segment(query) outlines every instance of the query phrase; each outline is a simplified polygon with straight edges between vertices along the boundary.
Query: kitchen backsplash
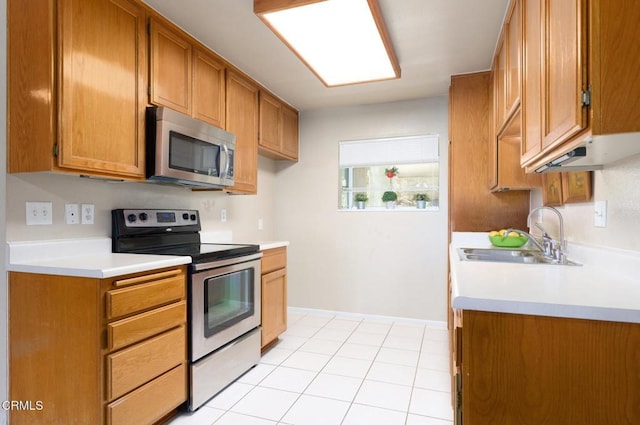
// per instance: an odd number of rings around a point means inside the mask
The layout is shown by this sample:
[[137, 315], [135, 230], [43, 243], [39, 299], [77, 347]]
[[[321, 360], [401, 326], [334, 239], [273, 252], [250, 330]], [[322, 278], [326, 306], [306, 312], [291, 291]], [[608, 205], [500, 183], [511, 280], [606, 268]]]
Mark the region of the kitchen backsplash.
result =
[[[111, 209], [140, 207], [149, 208], [183, 208], [200, 210], [203, 231], [232, 231], [234, 239], [240, 241], [270, 240], [274, 238], [274, 219], [273, 215], [275, 168], [275, 161], [260, 157], [258, 177], [259, 195], [231, 195], [218, 191], [192, 191], [181, 187], [143, 183], [116, 183], [80, 178], [75, 176], [45, 173], [6, 175], [7, 198], [6, 225], [6, 237], [8, 241], [23, 240], [60, 239], [111, 235]], [[53, 203], [53, 225], [25, 225], [25, 205], [26, 201], [44, 201]], [[66, 203], [95, 205], [95, 224], [65, 224], [64, 211]], [[226, 209], [227, 221], [221, 222], [221, 209]], [[258, 229], [258, 220], [262, 220], [263, 230]]]
[[[640, 154], [607, 166], [602, 170], [594, 172], [594, 194], [591, 203], [569, 204], [558, 209], [564, 217], [565, 231], [570, 246], [572, 242], [596, 246], [616, 248], [627, 250], [640, 251], [640, 239], [636, 236], [640, 234], [640, 168]], [[594, 226], [594, 201], [607, 201], [607, 226], [603, 228]], [[537, 190], [532, 193], [532, 206], [541, 205], [541, 192]]]

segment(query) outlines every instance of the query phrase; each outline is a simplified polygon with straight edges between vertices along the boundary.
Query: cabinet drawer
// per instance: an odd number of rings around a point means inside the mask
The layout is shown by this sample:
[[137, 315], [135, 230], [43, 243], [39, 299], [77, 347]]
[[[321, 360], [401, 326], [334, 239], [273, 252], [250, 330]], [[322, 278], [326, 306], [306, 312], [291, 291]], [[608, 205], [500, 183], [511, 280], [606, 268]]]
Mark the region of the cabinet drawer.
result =
[[264, 274], [271, 272], [275, 270], [281, 269], [286, 267], [287, 260], [286, 253], [286, 247], [281, 247], [267, 250], [263, 252], [263, 256], [261, 262], [261, 273]]
[[180, 302], [172, 304], [111, 323], [107, 325], [108, 345], [108, 349], [118, 349], [160, 333], [170, 329], [186, 322], [186, 301], [180, 301]]
[[182, 364], [124, 397], [112, 403], [107, 406], [107, 425], [141, 425], [152, 424], [186, 400], [187, 396], [186, 381], [186, 364]]
[[185, 298], [186, 281], [185, 274], [183, 269], [176, 269], [168, 271], [126, 279], [116, 281], [112, 284], [119, 288], [106, 292], [106, 313], [108, 319], [114, 318], [141, 311]]
[[181, 363], [186, 362], [186, 327], [183, 325], [176, 329], [164, 333], [158, 336], [113, 354], [107, 356], [107, 394], [109, 402], [142, 385]]

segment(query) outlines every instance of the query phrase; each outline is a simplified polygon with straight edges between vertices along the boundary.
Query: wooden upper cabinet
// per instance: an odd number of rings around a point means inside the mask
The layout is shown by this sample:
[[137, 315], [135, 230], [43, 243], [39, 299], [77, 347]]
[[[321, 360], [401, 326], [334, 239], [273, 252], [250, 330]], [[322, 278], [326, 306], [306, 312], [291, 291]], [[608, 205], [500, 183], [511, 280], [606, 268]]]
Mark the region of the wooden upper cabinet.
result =
[[521, 63], [522, 39], [522, 29], [521, 0], [514, 0], [508, 18], [506, 32], [507, 49], [506, 62], [506, 85], [505, 102], [506, 116], [510, 117], [520, 105]]
[[498, 45], [498, 49], [495, 57], [492, 71], [493, 71], [493, 93], [494, 127], [494, 134], [500, 131], [504, 125], [507, 117], [506, 110], [506, 96], [507, 82], [506, 78], [507, 74], [506, 69], [506, 58], [507, 48], [505, 38], [502, 37]]
[[165, 106], [191, 116], [192, 45], [178, 33], [151, 17], [150, 25], [151, 99], [151, 103]]
[[235, 71], [230, 70], [227, 72], [226, 85], [227, 100], [226, 105], [226, 130], [236, 135], [236, 148], [234, 154], [234, 186], [228, 189], [228, 192], [253, 194], [257, 193], [257, 164], [258, 142], [258, 115], [259, 111], [258, 86]]
[[510, 119], [520, 105], [521, 63], [522, 37], [522, 29], [521, 4], [520, 0], [514, 0], [510, 5], [507, 16], [497, 48], [493, 66], [494, 78], [494, 98], [495, 132], [499, 133]]
[[226, 91], [225, 84], [225, 65], [209, 53], [201, 49], [194, 49], [193, 74], [193, 117], [201, 120], [218, 127], [225, 128], [225, 95]]
[[[493, 137], [491, 126], [491, 84], [490, 72], [452, 76], [449, 101], [450, 105], [449, 122], [451, 130], [449, 134], [450, 139], [449, 154], [449, 222], [451, 231], [487, 231], [509, 227], [526, 228], [526, 218], [529, 211], [529, 193], [525, 191], [514, 191], [499, 193], [491, 193], [488, 187], [489, 178], [495, 167], [490, 160], [495, 151], [496, 144], [492, 143]], [[517, 166], [517, 155], [514, 161]]]
[[156, 105], [165, 106], [221, 128], [225, 128], [225, 63], [211, 52], [198, 46], [180, 29], [157, 18], [150, 18], [151, 69], [150, 102]]
[[542, 181], [540, 175], [535, 173], [527, 174], [520, 164], [522, 123], [522, 112], [519, 108], [498, 136], [496, 142], [496, 168], [495, 172], [497, 180], [495, 186], [490, 189], [495, 192], [499, 192], [511, 190], [528, 190], [542, 186]]
[[260, 95], [260, 126], [259, 147], [264, 154], [264, 149], [274, 152], [279, 152], [282, 136], [282, 105], [279, 100], [265, 92], [261, 90]]
[[283, 139], [282, 142], [282, 151], [285, 156], [290, 159], [298, 160], [299, 150], [299, 116], [298, 111], [286, 105], [283, 105], [282, 112]]
[[546, 2], [542, 24], [545, 29], [545, 57], [543, 63], [543, 97], [545, 104], [545, 111], [542, 138], [542, 149], [554, 146], [567, 140], [582, 130], [587, 124], [586, 108], [583, 108], [582, 92], [587, 89], [586, 70], [585, 64], [586, 58], [586, 20], [586, 1], [580, 0]]
[[[526, 137], [521, 164], [532, 170], [585, 143], [590, 136], [640, 131], [640, 82], [635, 72], [640, 66], [640, 55], [627, 53], [635, 51], [640, 43], [640, 2], [596, 0], [577, 0], [558, 2], [538, 0], [522, 0], [524, 5], [524, 101], [526, 129], [532, 133]], [[540, 142], [538, 145], [535, 125], [537, 113], [540, 124]], [[611, 150], [617, 149], [611, 141], [600, 142], [611, 143]], [[537, 104], [538, 92], [541, 104]]]
[[542, 150], [542, 131], [541, 127], [543, 114], [542, 90], [543, 64], [543, 30], [541, 17], [544, 16], [544, 1], [536, 0], [522, 0], [523, 35], [524, 41], [523, 46], [522, 91], [521, 95], [522, 115], [521, 164], [525, 164]]
[[264, 91], [260, 91], [260, 115], [259, 150], [261, 154], [274, 159], [298, 160], [298, 112], [275, 97]]
[[130, 0], [100, 0], [92, 1], [70, 0], [40, 4], [10, 0], [7, 7], [9, 43], [8, 58], [8, 172], [59, 171], [137, 180], [144, 178], [144, 112], [146, 104], [146, 30], [144, 9]]

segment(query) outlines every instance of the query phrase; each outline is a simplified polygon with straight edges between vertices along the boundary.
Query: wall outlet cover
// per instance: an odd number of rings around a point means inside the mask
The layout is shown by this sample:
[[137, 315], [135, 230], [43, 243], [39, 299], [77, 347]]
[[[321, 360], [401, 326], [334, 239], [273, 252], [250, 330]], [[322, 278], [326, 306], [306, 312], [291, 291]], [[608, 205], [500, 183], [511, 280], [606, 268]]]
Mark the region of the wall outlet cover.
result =
[[70, 224], [71, 225], [80, 223], [79, 207], [78, 204], [65, 204], [65, 220], [66, 224]]
[[84, 224], [94, 224], [94, 218], [95, 208], [94, 204], [82, 204], [81, 207], [81, 223]]

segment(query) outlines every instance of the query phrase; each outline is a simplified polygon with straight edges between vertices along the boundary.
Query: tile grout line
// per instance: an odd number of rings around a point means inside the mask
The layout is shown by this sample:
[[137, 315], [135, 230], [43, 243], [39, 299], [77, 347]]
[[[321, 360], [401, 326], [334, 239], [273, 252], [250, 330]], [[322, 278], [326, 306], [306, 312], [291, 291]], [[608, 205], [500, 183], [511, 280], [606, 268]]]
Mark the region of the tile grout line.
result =
[[[340, 342], [338, 349], [333, 352], [325, 364], [317, 372], [307, 369], [291, 368], [294, 369], [304, 370], [315, 372], [315, 374], [309, 383], [300, 392], [260, 386], [260, 383], [263, 382], [279, 368], [282, 367], [292, 368], [283, 365], [286, 360], [296, 353], [324, 354], [310, 351], [301, 351], [301, 348], [315, 337], [321, 330], [325, 329], [344, 330], [340, 328], [329, 328], [327, 327], [332, 321], [340, 319], [340, 316], [332, 315], [328, 321], [327, 321], [308, 337], [301, 337], [306, 341], [296, 348], [279, 363], [275, 365], [263, 363], [265, 365], [274, 366], [273, 369], [254, 384], [250, 390], [228, 408], [224, 410], [224, 414], [213, 423], [215, 424], [227, 413], [240, 414], [265, 420], [266, 418], [232, 411], [231, 409], [235, 406], [249, 394], [253, 392], [257, 387], [266, 388], [298, 394], [295, 400], [276, 422], [278, 424], [286, 424], [286, 422], [281, 422], [305, 393], [310, 386], [325, 369], [334, 358], [344, 356], [338, 356], [338, 352], [343, 348], [348, 341], [366, 320], [362, 318], [358, 320], [345, 319], [350, 321], [357, 322], [357, 326], [350, 330], [348, 336]], [[407, 424], [410, 412], [411, 402], [413, 395], [419, 367], [420, 359], [423, 354], [422, 350], [425, 344], [425, 339], [429, 325], [423, 325], [421, 334], [420, 345], [418, 352], [418, 359], [414, 368], [408, 405], [405, 411], [385, 408], [378, 406], [356, 403], [355, 400], [381, 351], [391, 334], [394, 326], [403, 326], [403, 322], [392, 321], [380, 344], [372, 345], [376, 350], [371, 362], [351, 400], [347, 409], [340, 423], [343, 424], [352, 408], [354, 404], [405, 413], [405, 418], [404, 423]], [[290, 324], [291, 325], [302, 322], [305, 317], [312, 317], [312, 315], [305, 314]], [[322, 396], [313, 396], [328, 400], [348, 402], [348, 401]], [[399, 364], [380, 361], [379, 363], [398, 365]], [[335, 341], [330, 339], [316, 338], [316, 340]], [[329, 375], [348, 377], [347, 375], [338, 375], [330, 373]], [[391, 349], [402, 350], [401, 348], [387, 347]], [[374, 382], [388, 383], [389, 382], [372, 380]], [[369, 345], [367, 344], [361, 344], [351, 343], [357, 345]], [[415, 351], [413, 350], [403, 350], [406, 351]]]

